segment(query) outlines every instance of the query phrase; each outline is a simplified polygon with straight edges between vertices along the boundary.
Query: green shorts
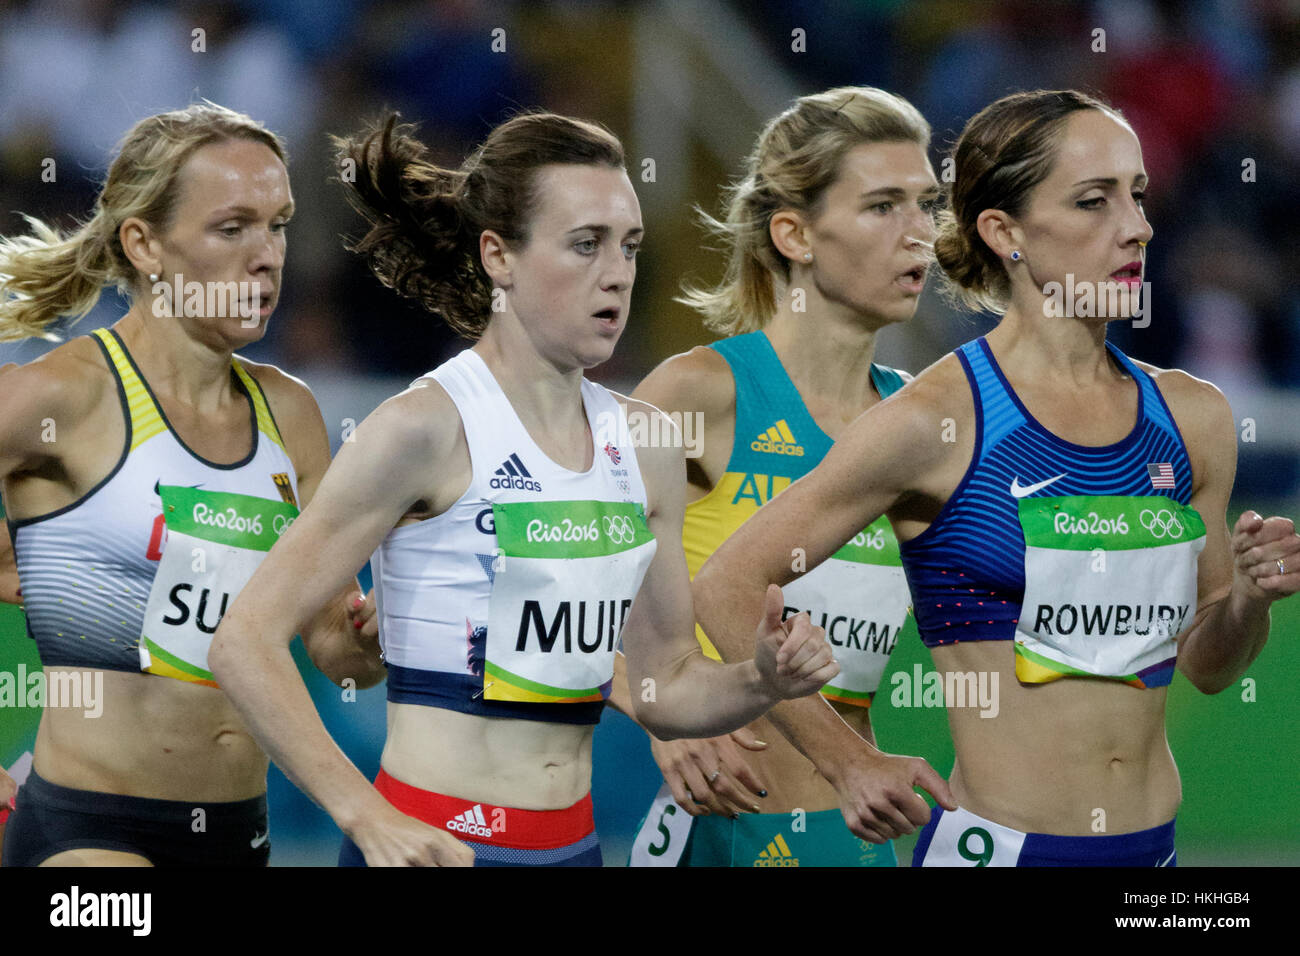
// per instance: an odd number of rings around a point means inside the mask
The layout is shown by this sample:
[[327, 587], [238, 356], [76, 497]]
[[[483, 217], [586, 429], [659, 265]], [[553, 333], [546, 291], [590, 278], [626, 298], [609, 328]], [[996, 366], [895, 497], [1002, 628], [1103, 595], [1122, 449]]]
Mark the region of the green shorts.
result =
[[689, 839], [677, 865], [696, 867], [776, 867], [799, 866], [840, 867], [894, 867], [898, 865], [893, 843], [878, 845], [861, 840], [848, 829], [839, 810], [828, 810], [809, 813], [741, 814], [737, 820], [715, 815], [693, 818]]

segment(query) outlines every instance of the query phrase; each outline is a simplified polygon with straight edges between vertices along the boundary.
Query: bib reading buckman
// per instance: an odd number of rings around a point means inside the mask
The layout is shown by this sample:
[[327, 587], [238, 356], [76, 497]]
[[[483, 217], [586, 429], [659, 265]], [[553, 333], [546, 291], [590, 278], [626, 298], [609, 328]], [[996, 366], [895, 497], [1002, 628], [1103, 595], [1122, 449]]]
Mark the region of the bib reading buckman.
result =
[[499, 555], [490, 601], [484, 672], [484, 696], [490, 700], [560, 703], [595, 702], [608, 696], [618, 636], [657, 546], [638, 504], [604, 501], [520, 501], [492, 505]]
[[1021, 499], [1018, 510], [1026, 541], [1025, 562], [1026, 587], [1015, 642], [1017, 678], [1026, 683], [1042, 683], [1068, 675], [1109, 677], [1142, 687], [1165, 686], [1171, 681], [1176, 655], [1176, 636], [1192, 623], [1197, 603], [1197, 558], [1205, 543], [1205, 529], [1198, 512], [1175, 501], [1126, 496], [1074, 496]]
[[911, 603], [899, 558], [899, 546], [887, 519], [883, 515], [828, 558], [813, 573], [795, 580], [783, 589], [787, 610], [835, 608], [851, 595], [853, 607], [870, 609], [870, 614], [812, 612], [812, 623], [824, 628], [841, 668], [839, 675], [821, 689], [822, 696], [844, 703], [867, 706], [881, 679]]
[[212, 637], [232, 598], [243, 588], [278, 538], [299, 513], [292, 504], [240, 494], [209, 492], [190, 487], [160, 486], [159, 491], [168, 536], [145, 609], [144, 627], [139, 649], [141, 671], [217, 687], [207, 662]]

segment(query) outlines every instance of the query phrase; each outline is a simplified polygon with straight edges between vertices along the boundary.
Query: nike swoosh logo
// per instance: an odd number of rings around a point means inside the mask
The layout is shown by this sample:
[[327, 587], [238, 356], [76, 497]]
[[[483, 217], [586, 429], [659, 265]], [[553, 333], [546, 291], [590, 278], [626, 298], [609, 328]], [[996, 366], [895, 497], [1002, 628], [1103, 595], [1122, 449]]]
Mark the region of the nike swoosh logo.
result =
[[1022, 498], [1032, 494], [1046, 487], [1061, 478], [1065, 477], [1067, 473], [1063, 473], [1052, 478], [1027, 486], [1020, 486], [1018, 480], [1018, 476], [1014, 477], [1009, 490], [1012, 496], [1016, 498]]
[[1157, 864], [1157, 867], [1167, 867], [1172, 861], [1176, 855], [1176, 851], [1174, 851], [1163, 861]]
[[256, 837], [250, 841], [250, 848], [258, 848], [267, 842], [269, 835], [269, 831]]
[[[156, 480], [153, 491], [155, 495], [160, 495], [160, 479]], [[198, 484], [187, 486], [185, 487], [197, 488], [201, 488], [204, 483], [198, 483]]]

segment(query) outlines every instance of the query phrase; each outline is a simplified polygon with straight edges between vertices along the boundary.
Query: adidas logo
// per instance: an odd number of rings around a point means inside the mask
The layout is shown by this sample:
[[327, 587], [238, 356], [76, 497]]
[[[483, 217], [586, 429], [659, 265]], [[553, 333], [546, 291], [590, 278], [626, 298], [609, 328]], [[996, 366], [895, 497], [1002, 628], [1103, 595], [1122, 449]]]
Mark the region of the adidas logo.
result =
[[778, 833], [765, 850], [761, 851], [752, 865], [756, 867], [786, 867], [799, 866], [799, 860], [792, 853], [782, 834]]
[[489, 482], [490, 487], [496, 489], [516, 489], [541, 492], [542, 488], [541, 483], [532, 478], [522, 461], [516, 453], [512, 453], [494, 473], [494, 477]]
[[795, 456], [804, 456], [804, 448], [797, 444], [796, 440], [786, 421], [782, 419], [764, 432], [760, 433], [751, 444], [751, 450]]
[[445, 823], [445, 827], [449, 830], [471, 835], [492, 838], [494, 832], [487, 826], [480, 803], [475, 806], [452, 818]]

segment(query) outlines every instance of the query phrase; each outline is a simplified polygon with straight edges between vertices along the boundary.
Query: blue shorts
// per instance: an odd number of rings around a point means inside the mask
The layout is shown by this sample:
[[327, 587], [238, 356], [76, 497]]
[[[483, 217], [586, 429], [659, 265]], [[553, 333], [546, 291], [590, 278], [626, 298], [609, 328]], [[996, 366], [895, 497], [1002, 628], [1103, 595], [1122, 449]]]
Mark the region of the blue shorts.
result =
[[1174, 843], [1175, 820], [1147, 830], [1115, 835], [1065, 836], [1037, 833], [1024, 833], [988, 820], [963, 809], [951, 813], [935, 806], [929, 823], [922, 829], [913, 853], [913, 866], [986, 866], [1157, 867], [1178, 865]]

